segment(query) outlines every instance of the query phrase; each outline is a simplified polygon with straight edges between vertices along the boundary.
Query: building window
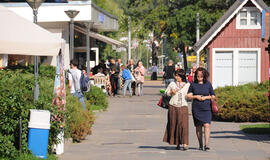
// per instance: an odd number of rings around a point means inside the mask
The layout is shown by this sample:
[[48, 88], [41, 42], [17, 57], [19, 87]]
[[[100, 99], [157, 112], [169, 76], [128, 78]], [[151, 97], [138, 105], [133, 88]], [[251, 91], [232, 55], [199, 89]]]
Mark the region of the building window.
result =
[[260, 29], [261, 27], [261, 23], [260, 18], [261, 20], [261, 15], [260, 10], [254, 7], [245, 7], [239, 12], [237, 16], [237, 20], [236, 29]]
[[247, 25], [247, 11], [241, 11], [240, 14], [240, 23], [241, 27], [243, 24], [244, 26]]

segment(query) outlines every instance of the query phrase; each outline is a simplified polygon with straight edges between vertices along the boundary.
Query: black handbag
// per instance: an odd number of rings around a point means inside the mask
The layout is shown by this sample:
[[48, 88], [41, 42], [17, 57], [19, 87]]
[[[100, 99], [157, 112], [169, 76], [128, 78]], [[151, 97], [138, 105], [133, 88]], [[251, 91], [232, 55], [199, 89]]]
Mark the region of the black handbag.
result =
[[165, 108], [163, 109], [168, 109], [170, 98], [171, 100], [171, 96], [169, 96], [165, 94], [163, 95], [162, 96], [160, 99], [158, 104], [156, 104], [160, 107]]

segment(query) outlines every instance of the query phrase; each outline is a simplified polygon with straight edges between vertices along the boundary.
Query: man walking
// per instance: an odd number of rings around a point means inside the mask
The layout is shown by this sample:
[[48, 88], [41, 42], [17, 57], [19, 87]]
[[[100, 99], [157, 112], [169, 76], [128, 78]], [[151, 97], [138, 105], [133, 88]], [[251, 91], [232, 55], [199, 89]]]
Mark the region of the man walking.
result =
[[152, 73], [151, 78], [151, 80], [157, 80], [157, 73], [158, 69], [155, 63], [153, 63], [153, 65], [151, 69]]
[[116, 64], [117, 69], [119, 72], [118, 80], [117, 85], [117, 95], [120, 95], [121, 83], [122, 83], [121, 78], [121, 66], [123, 65], [122, 62], [121, 58], [118, 58]]
[[117, 95], [118, 85], [117, 86], [119, 77], [119, 72], [120, 72], [117, 67], [116, 64], [115, 60], [113, 58], [111, 59], [110, 60], [110, 80], [112, 88], [113, 96], [116, 96]]
[[82, 104], [84, 109], [87, 110], [86, 108], [85, 99], [82, 91], [81, 90], [80, 81], [82, 73], [83, 72], [78, 69], [78, 65], [73, 59], [72, 61], [71, 59], [70, 64], [71, 69], [69, 69], [68, 74], [69, 85], [68, 86], [70, 90], [70, 92], [73, 96], [77, 97]]
[[171, 60], [169, 60], [168, 65], [167, 67], [166, 65], [163, 71], [164, 72], [163, 77], [165, 81], [165, 88], [167, 88], [170, 83], [174, 81], [174, 77], [175, 67], [173, 64], [173, 61]]

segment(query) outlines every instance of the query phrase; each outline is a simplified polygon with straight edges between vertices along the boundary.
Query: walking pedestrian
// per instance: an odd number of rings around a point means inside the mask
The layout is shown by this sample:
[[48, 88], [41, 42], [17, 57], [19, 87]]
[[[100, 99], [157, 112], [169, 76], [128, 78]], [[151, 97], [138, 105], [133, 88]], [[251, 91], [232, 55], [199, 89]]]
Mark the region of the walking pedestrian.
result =
[[70, 92], [73, 96], [77, 97], [82, 104], [84, 109], [87, 110], [86, 107], [84, 95], [82, 91], [81, 90], [80, 81], [82, 74], [82, 70], [81, 72], [78, 68], [78, 64], [73, 60], [72, 61], [71, 59], [70, 64], [71, 69], [68, 70], [68, 78], [69, 82], [68, 86], [70, 90]]
[[117, 95], [118, 85], [117, 85], [119, 77], [119, 71], [115, 63], [115, 60], [112, 58], [110, 61], [110, 81], [111, 83], [113, 96], [116, 96]]
[[163, 76], [165, 83], [165, 88], [167, 88], [170, 83], [174, 81], [174, 77], [175, 67], [173, 64], [173, 62], [174, 61], [170, 60], [169, 59], [168, 66], [165, 66], [163, 72], [164, 72]]
[[[190, 86], [188, 92], [188, 98], [193, 100], [192, 105], [192, 112], [193, 116], [194, 124], [196, 128], [196, 134], [198, 139], [199, 145], [199, 149], [201, 150], [205, 150], [205, 151], [209, 150], [210, 129], [211, 119], [212, 119], [211, 98], [215, 98], [215, 94], [211, 83], [207, 80], [209, 75], [206, 69], [199, 67], [195, 72], [194, 81]], [[205, 144], [203, 149], [203, 141], [202, 137], [203, 131], [202, 133], [202, 128], [204, 128], [204, 136]]]
[[123, 82], [121, 76], [121, 70], [120, 72], [121, 68], [122, 64], [123, 66], [121, 58], [118, 58], [116, 64], [117, 70], [119, 70], [117, 85], [117, 95], [120, 95], [120, 91], [122, 82]]
[[[136, 67], [135, 63], [134, 65], [134, 61], [135, 60], [131, 59], [130, 58], [129, 63], [127, 67], [130, 71], [133, 76], [134, 76], [134, 70]], [[136, 95], [136, 83], [134, 80], [132, 83], [132, 87], [133, 95]]]
[[172, 96], [172, 97], [169, 103], [168, 112], [168, 118], [167, 125], [165, 133], [163, 140], [165, 142], [167, 142], [172, 145], [176, 145], [178, 150], [179, 148], [180, 150], [180, 145], [183, 145], [183, 150], [187, 150], [188, 149], [189, 139], [188, 140], [189, 133], [188, 106], [186, 98], [186, 97], [190, 84], [186, 82], [186, 77], [185, 72], [183, 69], [179, 69], [181, 70], [175, 72], [175, 78], [176, 82], [171, 82], [165, 92], [167, 95]]
[[151, 80], [157, 80], [157, 75], [158, 69], [155, 63], [153, 63], [153, 65], [151, 69], [152, 73], [151, 78]]
[[130, 96], [131, 98], [132, 96], [132, 91], [131, 87], [132, 79], [131, 72], [127, 69], [125, 65], [122, 65], [121, 67], [122, 73], [122, 77], [124, 81], [123, 95], [125, 98], [126, 94], [127, 87], [129, 88]]
[[142, 96], [143, 94], [143, 87], [144, 79], [145, 69], [143, 65], [142, 61], [139, 61], [136, 68], [134, 69], [135, 73], [136, 83], [137, 86], [138, 96]]

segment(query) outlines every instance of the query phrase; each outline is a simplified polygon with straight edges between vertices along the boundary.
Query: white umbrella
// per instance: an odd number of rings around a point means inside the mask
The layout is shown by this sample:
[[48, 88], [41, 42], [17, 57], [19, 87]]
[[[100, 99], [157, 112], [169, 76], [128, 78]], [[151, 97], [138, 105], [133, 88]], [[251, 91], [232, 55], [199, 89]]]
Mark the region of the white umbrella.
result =
[[48, 31], [37, 25], [21, 17], [15, 13], [0, 5], [0, 23], [1, 21], [0, 30], [0, 54], [28, 55], [39, 56], [51, 56], [58, 55], [59, 51], [61, 47], [61, 40], [54, 35]]

